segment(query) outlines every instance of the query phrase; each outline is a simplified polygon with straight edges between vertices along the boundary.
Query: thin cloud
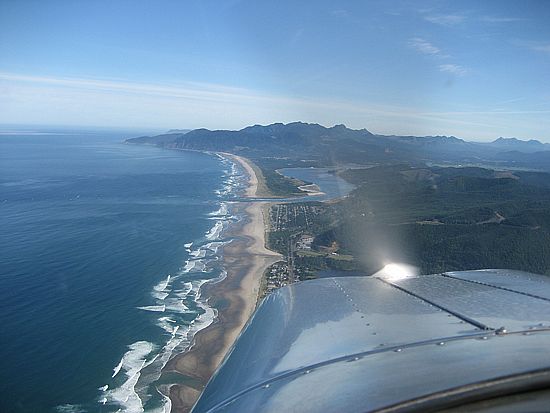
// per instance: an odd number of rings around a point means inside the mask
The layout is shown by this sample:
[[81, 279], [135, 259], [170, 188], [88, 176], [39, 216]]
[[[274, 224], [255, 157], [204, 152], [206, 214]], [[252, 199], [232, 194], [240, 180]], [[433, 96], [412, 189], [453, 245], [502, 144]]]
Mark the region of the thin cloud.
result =
[[180, 122], [192, 127], [210, 126], [221, 127], [241, 127], [248, 124], [278, 121], [292, 121], [298, 118], [314, 121], [333, 116], [333, 122], [344, 120], [354, 112], [357, 117], [364, 113], [385, 118], [406, 116], [407, 108], [371, 104], [364, 102], [359, 103], [304, 97], [290, 97], [272, 94], [259, 90], [229, 87], [223, 85], [190, 83], [184, 84], [166, 84], [138, 83], [121, 80], [109, 80], [86, 78], [70, 78], [47, 76], [36, 76], [0, 72], [0, 108], [0, 122], [24, 122], [25, 116], [32, 112], [34, 123], [63, 122], [86, 125], [101, 124], [107, 126], [127, 125], [142, 126], [161, 126]]
[[464, 22], [465, 18], [463, 15], [449, 14], [444, 15], [435, 15], [425, 16], [424, 19], [432, 23], [444, 26], [454, 26]]
[[546, 53], [550, 53], [550, 43], [546, 43], [548, 44], [539, 44], [531, 46], [531, 48], [532, 50]]
[[[249, 124], [296, 121], [319, 122], [327, 125], [341, 123], [357, 128], [367, 127], [374, 131], [423, 135], [446, 134], [490, 137], [502, 135], [503, 128], [514, 129], [522, 119], [516, 117], [510, 124], [510, 112], [430, 112], [414, 106], [387, 105], [358, 100], [340, 100], [332, 98], [290, 97], [271, 94], [264, 91], [231, 87], [222, 85], [193, 83], [179, 84], [168, 84], [138, 83], [121, 80], [84, 79], [21, 75], [0, 72], [0, 122], [12, 123], [92, 125], [150, 128], [184, 127], [189, 128], [205, 127], [239, 129]], [[526, 129], [537, 125], [527, 136], [544, 136], [548, 128], [547, 111], [512, 113], [518, 116], [540, 117], [540, 122], [533, 122], [531, 118], [525, 120]]]
[[550, 43], [548, 42], [527, 41], [521, 40], [515, 40], [511, 43], [519, 47], [530, 50], [538, 52], [546, 53], [550, 53]]
[[[409, 120], [423, 121], [438, 119], [437, 115], [424, 115], [415, 108], [401, 106], [373, 104], [366, 102], [302, 97], [297, 98], [274, 95], [254, 90], [236, 88], [219, 85], [167, 85], [112, 80], [32, 76], [0, 72], [0, 86], [4, 93], [0, 94], [0, 106], [6, 109], [0, 113], [0, 122], [28, 122], [28, 113], [34, 113], [32, 123], [71, 123], [85, 125], [121, 126], [126, 125], [154, 127], [182, 124], [192, 128], [206, 126], [238, 128], [249, 124], [301, 120], [318, 122], [324, 119], [327, 124], [339, 122], [362, 125], [366, 117], [386, 124], [392, 119], [409, 124]], [[449, 118], [450, 123], [459, 124], [469, 121]]]
[[423, 54], [430, 55], [441, 55], [442, 53], [440, 49], [424, 39], [416, 37], [409, 40], [409, 46], [415, 50]]
[[459, 65], [453, 64], [441, 64], [443, 65], [439, 65], [439, 70], [442, 72], [449, 73], [458, 76], [463, 76], [469, 71], [463, 67]]
[[235, 99], [260, 99], [263, 97], [257, 94], [253, 91], [241, 88], [229, 87], [223, 85], [196, 83], [192, 82], [180, 84], [160, 84], [136, 83], [127, 81], [96, 79], [55, 77], [41, 76], [33, 76], [10, 73], [0, 72], [0, 80], [15, 82], [22, 82], [34, 84], [40, 84], [53, 86], [61, 88], [66, 88], [106, 92], [112, 92], [128, 94], [137, 94], [147, 96], [158, 96], [210, 101], [208, 100], [224, 101]]
[[[443, 53], [441, 49], [435, 46], [423, 38], [416, 37], [409, 40], [409, 46], [413, 49], [422, 54], [439, 58], [449, 58], [450, 56]], [[468, 70], [458, 64], [440, 64], [438, 67], [440, 71], [451, 74], [457, 76], [464, 76]]]
[[498, 24], [501, 23], [509, 23], [523, 21], [527, 20], [523, 18], [509, 17], [489, 16], [484, 16], [479, 19], [479, 20], [483, 22]]
[[349, 13], [347, 10], [343, 9], [332, 10], [331, 14], [335, 16], [340, 17], [346, 18], [349, 17]]

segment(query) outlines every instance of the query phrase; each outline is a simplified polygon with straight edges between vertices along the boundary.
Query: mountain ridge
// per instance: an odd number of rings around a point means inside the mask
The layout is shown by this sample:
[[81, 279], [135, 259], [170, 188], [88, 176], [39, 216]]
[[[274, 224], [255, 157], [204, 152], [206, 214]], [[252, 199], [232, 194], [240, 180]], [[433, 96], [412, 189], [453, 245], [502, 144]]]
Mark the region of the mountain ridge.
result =
[[307, 159], [320, 166], [328, 166], [346, 163], [368, 164], [382, 162], [440, 162], [471, 163], [492, 163], [505, 166], [527, 167], [550, 170], [550, 144], [544, 144], [537, 140], [522, 141], [516, 138], [499, 138], [492, 142], [485, 143], [469, 141], [453, 136], [407, 136], [374, 134], [366, 129], [351, 129], [342, 124], [326, 127], [315, 123], [294, 122], [290, 123], [274, 123], [267, 125], [251, 125], [238, 130], [212, 130], [201, 128], [182, 133], [172, 130], [160, 135], [126, 139], [126, 143], [151, 144], [161, 147], [170, 148], [230, 152], [253, 158], [285, 158], [297, 161]]

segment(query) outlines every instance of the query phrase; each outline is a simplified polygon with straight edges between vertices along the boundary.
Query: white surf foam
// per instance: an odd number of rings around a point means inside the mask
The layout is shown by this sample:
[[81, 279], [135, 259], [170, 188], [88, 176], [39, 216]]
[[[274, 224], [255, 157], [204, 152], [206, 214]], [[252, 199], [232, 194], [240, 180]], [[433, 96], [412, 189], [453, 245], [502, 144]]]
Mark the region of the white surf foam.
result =
[[170, 294], [167, 292], [161, 292], [153, 291], [151, 294], [152, 296], [158, 300], [163, 300]]
[[[213, 226], [206, 232], [205, 237], [208, 241], [205, 245], [193, 247], [196, 243], [190, 242], [183, 245], [192, 258], [185, 262], [184, 267], [174, 276], [168, 276], [153, 287], [152, 295], [158, 300], [157, 305], [144, 306], [137, 308], [147, 311], [164, 313], [157, 318], [157, 325], [169, 334], [165, 345], [160, 347], [158, 352], [154, 351], [153, 344], [145, 341], [134, 343], [114, 371], [115, 383], [121, 383], [120, 371], [124, 371], [126, 381], [117, 387], [102, 387], [104, 393], [100, 397], [107, 399], [107, 403], [112, 403], [121, 407], [120, 412], [142, 412], [152, 395], [153, 385], [160, 376], [162, 369], [170, 359], [175, 351], [184, 351], [189, 348], [197, 332], [209, 326], [217, 318], [217, 311], [208, 305], [207, 300], [202, 298], [202, 286], [208, 282], [217, 282], [226, 277], [224, 269], [217, 278], [208, 280], [202, 279], [186, 281], [186, 274], [193, 273], [192, 278], [201, 277], [200, 272], [212, 271], [215, 267], [207, 264], [218, 258], [217, 254], [220, 247], [230, 241], [220, 241], [225, 225], [236, 218], [229, 215], [229, 207], [227, 202], [221, 202], [218, 209], [208, 214], [210, 219], [216, 220]], [[222, 158], [227, 165], [231, 165], [220, 193], [224, 196], [243, 183], [240, 171], [233, 161]], [[203, 312], [188, 324], [181, 324], [179, 314], [189, 314], [196, 305]], [[164, 405], [154, 411], [168, 413], [171, 408], [170, 400], [163, 393]], [[192, 299], [196, 304], [190, 305]]]
[[169, 311], [177, 313], [181, 313], [181, 314], [189, 312], [189, 308], [184, 304], [183, 299], [178, 298], [174, 298], [172, 299], [167, 299], [166, 302], [166, 310]]
[[215, 254], [218, 252], [219, 248], [228, 243], [227, 241], [223, 242], [224, 241], [212, 241], [214, 242], [210, 242], [204, 245], [204, 249], [205, 248], [211, 251]]
[[190, 260], [186, 261], [186, 263], [182, 271], [182, 273], [201, 272], [207, 272], [206, 269], [206, 263], [205, 261], [201, 259], [196, 259], [198, 260]]
[[192, 251], [190, 253], [190, 255], [195, 258], [203, 258], [205, 257], [207, 252], [205, 249], [202, 248], [194, 251]]
[[117, 404], [121, 407], [121, 412], [144, 412], [142, 402], [135, 390], [136, 383], [139, 379], [141, 370], [147, 365], [153, 362], [155, 358], [148, 362], [146, 357], [152, 353], [155, 347], [152, 343], [144, 341], [138, 341], [129, 346], [129, 350], [125, 354], [122, 359], [122, 368], [127, 379], [118, 387], [108, 391], [106, 394], [107, 401]]
[[205, 236], [208, 240], [212, 240], [217, 239], [220, 235], [224, 225], [223, 221], [217, 221], [213, 227], [207, 232]]
[[147, 311], [156, 312], [163, 312], [167, 309], [166, 308], [164, 304], [162, 305], [152, 306], [148, 306], [136, 307], [139, 309]]
[[223, 217], [227, 215], [228, 213], [228, 207], [226, 203], [224, 202], [223, 201], [220, 205], [219, 209], [208, 214], [208, 215], [214, 219], [216, 218], [214, 217]]
[[122, 358], [118, 365], [113, 369], [112, 379], [113, 378], [120, 372], [120, 371], [122, 367], [124, 360], [124, 358]]
[[195, 265], [195, 261], [191, 260], [187, 260], [182, 270], [182, 273], [188, 273], [193, 269]]
[[171, 275], [169, 274], [166, 279], [158, 283], [154, 288], [155, 291], [165, 291], [170, 283]]
[[178, 331], [179, 327], [178, 325], [174, 325], [174, 321], [170, 319], [167, 317], [159, 317], [157, 325], [170, 334], [173, 335]]
[[219, 276], [213, 279], [208, 280], [209, 283], [214, 284], [220, 282], [226, 278], [227, 274], [227, 273], [223, 268], [220, 272]]
[[174, 292], [178, 297], [183, 298], [187, 296], [192, 289], [192, 283], [190, 282], [185, 282], [182, 286], [182, 288], [178, 290], [174, 290]]
[[[136, 390], [138, 394], [143, 394], [142, 400], [146, 400], [148, 397], [148, 392], [151, 384], [157, 381], [160, 377], [162, 369], [170, 359], [173, 353], [174, 349], [178, 347], [181, 343], [187, 340], [187, 332], [190, 327], [182, 328], [177, 325], [172, 332], [170, 338], [155, 358], [142, 370], [142, 374]], [[167, 403], [166, 398], [163, 405], [165, 411], [169, 411], [171, 405]], [[156, 410], [149, 410], [147, 411], [164, 411], [158, 409]]]

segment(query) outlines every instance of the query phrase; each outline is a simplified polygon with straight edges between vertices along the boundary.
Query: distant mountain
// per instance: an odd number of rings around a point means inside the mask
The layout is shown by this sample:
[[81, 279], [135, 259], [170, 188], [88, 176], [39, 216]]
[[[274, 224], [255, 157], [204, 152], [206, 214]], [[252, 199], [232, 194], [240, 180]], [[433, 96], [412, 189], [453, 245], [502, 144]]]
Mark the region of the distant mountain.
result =
[[[358, 130], [347, 129], [343, 124], [328, 128], [316, 124], [296, 122], [287, 124], [277, 123], [265, 126], [259, 125], [250, 126], [238, 131], [198, 129], [185, 133], [172, 133], [151, 137], [144, 137], [128, 139], [126, 143], [143, 143], [154, 144], [162, 147], [214, 151], [224, 151], [244, 154], [250, 157], [275, 157], [309, 159], [324, 164], [343, 161], [350, 162], [362, 162], [368, 158], [383, 156], [385, 148], [383, 143], [386, 139], [374, 135], [366, 129]], [[387, 157], [394, 157], [389, 151]]]
[[163, 147], [167, 147], [171, 146], [174, 142], [182, 133], [167, 133], [163, 134], [154, 136], [144, 136], [126, 139], [124, 143], [137, 144], [144, 144], [155, 145]]
[[365, 129], [358, 130], [350, 129], [343, 125], [336, 125], [328, 128], [318, 124], [296, 122], [287, 124], [279, 123], [249, 126], [237, 131], [197, 129], [188, 132], [184, 130], [173, 130], [161, 135], [128, 139], [126, 143], [151, 144], [167, 148], [174, 148], [213, 151], [222, 151], [240, 154], [255, 159], [285, 159], [295, 161], [307, 161], [311, 165], [365, 164], [389, 162], [411, 162], [415, 163], [434, 162], [487, 165], [493, 164], [500, 167], [512, 166], [550, 170], [550, 145], [535, 140], [523, 141], [513, 138], [500, 138], [490, 143], [469, 142], [453, 136], [429, 136], [425, 137], [376, 135]]
[[515, 138], [505, 138], [501, 137], [488, 144], [490, 146], [508, 151], [531, 152], [550, 151], [550, 144], [544, 144], [537, 140], [530, 140], [526, 141]]

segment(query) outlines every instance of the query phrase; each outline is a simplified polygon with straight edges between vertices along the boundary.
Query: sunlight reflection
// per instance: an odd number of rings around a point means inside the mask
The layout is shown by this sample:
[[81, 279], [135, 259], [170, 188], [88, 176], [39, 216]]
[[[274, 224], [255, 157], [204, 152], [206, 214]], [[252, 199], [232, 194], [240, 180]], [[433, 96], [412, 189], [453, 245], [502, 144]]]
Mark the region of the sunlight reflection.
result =
[[395, 263], [391, 263], [384, 266], [381, 270], [373, 275], [386, 279], [390, 281], [396, 281], [418, 275], [418, 268], [414, 266], [406, 264]]

